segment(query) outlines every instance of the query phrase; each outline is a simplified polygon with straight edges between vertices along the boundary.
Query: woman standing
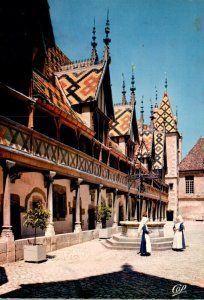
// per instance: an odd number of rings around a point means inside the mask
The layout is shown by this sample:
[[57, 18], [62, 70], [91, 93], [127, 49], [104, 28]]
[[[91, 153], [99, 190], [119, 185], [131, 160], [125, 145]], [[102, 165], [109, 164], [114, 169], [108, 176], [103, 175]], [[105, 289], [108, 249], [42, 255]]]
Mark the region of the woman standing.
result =
[[183, 250], [187, 247], [185, 247], [184, 228], [185, 230], [183, 222], [181, 215], [179, 215], [176, 219], [176, 223], [175, 223], [173, 228], [174, 232], [174, 236], [172, 249], [175, 250]]
[[148, 214], [144, 213], [138, 229], [138, 236], [142, 232], [140, 248], [140, 252], [137, 254], [140, 254], [142, 256], [150, 256], [151, 254], [151, 244], [149, 234], [150, 233], [152, 232], [148, 229], [147, 223], [148, 221], [147, 215]]

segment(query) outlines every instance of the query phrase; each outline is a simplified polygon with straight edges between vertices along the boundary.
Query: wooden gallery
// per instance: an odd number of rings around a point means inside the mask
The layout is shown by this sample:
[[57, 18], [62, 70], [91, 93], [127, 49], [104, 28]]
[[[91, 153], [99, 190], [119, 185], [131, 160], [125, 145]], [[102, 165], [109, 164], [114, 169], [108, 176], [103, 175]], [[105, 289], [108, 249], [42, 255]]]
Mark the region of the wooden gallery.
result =
[[[110, 29], [109, 18], [106, 19], [103, 57], [99, 59], [97, 51], [96, 30], [94, 25], [89, 59], [72, 62], [55, 44], [47, 1], [19, 1], [11, 11], [4, 3], [2, 19], [6, 21], [7, 26], [1, 35], [0, 76], [0, 224], [1, 231], [0, 246], [0, 262], [22, 260], [22, 247], [32, 239], [34, 230], [23, 226], [25, 212], [39, 203], [50, 211], [49, 223], [46, 229], [38, 231], [38, 239], [47, 245], [47, 252], [99, 237], [98, 232], [101, 225], [96, 217], [97, 209], [101, 205], [110, 207], [112, 213], [107, 225], [114, 234], [120, 230], [120, 221], [140, 221], [142, 214], [146, 211], [151, 221], [165, 221], [169, 203], [168, 196], [168, 185], [164, 182], [168, 164], [167, 136], [179, 140], [175, 117], [172, 113], [166, 89], [160, 106], [152, 107], [150, 125], [144, 124], [142, 103], [140, 118], [136, 119], [136, 94], [134, 72], [130, 75], [130, 96], [127, 101], [125, 84], [123, 80], [121, 102], [116, 104], [112, 97], [109, 66], [111, 62], [109, 46], [111, 41], [109, 37]], [[29, 7], [32, 2], [32, 11]]]

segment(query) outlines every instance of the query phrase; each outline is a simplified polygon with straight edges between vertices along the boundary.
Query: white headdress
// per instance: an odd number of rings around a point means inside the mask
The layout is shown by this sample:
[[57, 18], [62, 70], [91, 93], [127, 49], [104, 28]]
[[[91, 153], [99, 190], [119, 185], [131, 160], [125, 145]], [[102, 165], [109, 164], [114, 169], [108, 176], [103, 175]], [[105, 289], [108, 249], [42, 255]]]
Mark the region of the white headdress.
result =
[[138, 230], [138, 236], [139, 236], [143, 226], [144, 226], [144, 223], [145, 225], [148, 221], [148, 218], [147, 217], [143, 217], [140, 223]]

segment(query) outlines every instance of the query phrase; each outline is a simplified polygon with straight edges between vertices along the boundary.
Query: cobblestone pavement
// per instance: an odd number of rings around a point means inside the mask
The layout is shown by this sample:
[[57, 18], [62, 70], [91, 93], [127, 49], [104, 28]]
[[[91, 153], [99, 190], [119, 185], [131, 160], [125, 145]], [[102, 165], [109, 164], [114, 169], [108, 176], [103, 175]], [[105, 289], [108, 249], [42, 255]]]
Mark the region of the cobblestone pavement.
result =
[[[133, 250], [111, 250], [104, 247], [99, 240], [95, 240], [81, 244], [76, 245], [49, 253], [47, 261], [39, 264], [27, 263], [23, 261], [2, 265], [0, 268], [0, 298], [110, 298], [133, 299], [139, 298], [150, 299], [204, 299], [204, 222], [186, 222], [186, 228], [185, 235], [188, 248], [183, 252], [175, 252], [170, 250], [158, 252], [153, 252], [150, 257], [141, 257]], [[172, 224], [168, 224], [169, 228], [172, 229]]]

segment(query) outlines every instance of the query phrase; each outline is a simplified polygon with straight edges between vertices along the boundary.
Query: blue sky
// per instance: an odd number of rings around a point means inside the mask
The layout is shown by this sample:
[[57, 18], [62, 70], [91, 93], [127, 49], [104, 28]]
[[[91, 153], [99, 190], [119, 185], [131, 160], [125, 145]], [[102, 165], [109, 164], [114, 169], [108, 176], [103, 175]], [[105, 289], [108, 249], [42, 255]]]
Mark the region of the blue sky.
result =
[[122, 97], [122, 73], [124, 73], [128, 100], [130, 96], [129, 92], [131, 77], [131, 67], [135, 64], [135, 77], [137, 108], [137, 115], [139, 119], [141, 99], [144, 95], [145, 109], [145, 121], [149, 122], [151, 100], [155, 104], [155, 84], [158, 91], [158, 104], [162, 100], [166, 75], [168, 80], [168, 93], [174, 115], [178, 107], [178, 128], [183, 137], [183, 157], [187, 154], [200, 137], [204, 135], [204, 16], [204, 0], [49, 0], [50, 11], [56, 43], [71, 60], [87, 59], [91, 56], [91, 41], [93, 24], [95, 16], [98, 57], [102, 58], [104, 46], [103, 41], [105, 35], [104, 30], [108, 8], [109, 10], [111, 44], [110, 45], [111, 63], [110, 67], [113, 102], [120, 102]]

